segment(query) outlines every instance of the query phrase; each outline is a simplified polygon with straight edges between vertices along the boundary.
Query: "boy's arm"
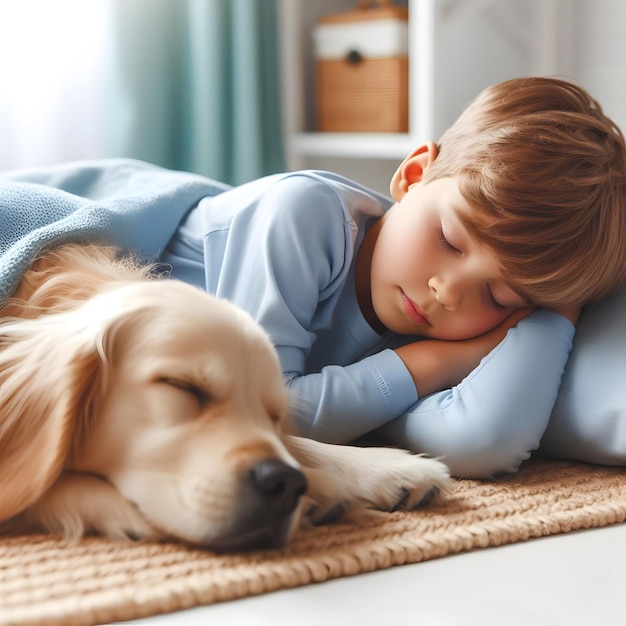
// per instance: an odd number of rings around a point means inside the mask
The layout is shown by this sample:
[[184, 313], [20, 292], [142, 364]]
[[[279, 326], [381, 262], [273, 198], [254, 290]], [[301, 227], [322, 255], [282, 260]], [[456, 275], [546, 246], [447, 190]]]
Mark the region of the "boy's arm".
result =
[[541, 309], [529, 316], [508, 332], [506, 337], [458, 386], [422, 398], [401, 417], [389, 422], [378, 432], [394, 444], [444, 459], [454, 475], [475, 478], [490, 478], [499, 474], [515, 471], [538, 445], [548, 423], [557, 395], [563, 372], [572, 346], [574, 327], [571, 321], [577, 318], [577, 312], [560, 315]]
[[480, 361], [484, 357], [504, 339], [509, 329], [514, 327], [519, 321], [531, 313], [531, 308], [516, 310], [498, 326], [490, 331], [472, 339], [459, 341], [423, 340], [400, 347], [395, 350], [410, 372], [420, 398], [457, 384], [479, 365]]
[[508, 330], [530, 313], [531, 308], [515, 312], [495, 329], [479, 337], [464, 341], [421, 340], [394, 350], [387, 349], [347, 366], [326, 366], [318, 373], [304, 375], [298, 370], [289, 373], [287, 377], [295, 399], [293, 415], [296, 428], [302, 435], [334, 443], [347, 443], [379, 427], [403, 414], [418, 399], [428, 394], [448, 388], [458, 383], [477, 367], [481, 360], [504, 339]]

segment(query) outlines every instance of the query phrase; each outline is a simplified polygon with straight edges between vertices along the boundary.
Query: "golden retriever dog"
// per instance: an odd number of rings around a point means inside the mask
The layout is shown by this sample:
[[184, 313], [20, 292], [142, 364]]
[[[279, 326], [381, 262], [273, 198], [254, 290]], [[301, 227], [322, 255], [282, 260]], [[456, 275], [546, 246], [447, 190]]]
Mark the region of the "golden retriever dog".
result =
[[331, 445], [290, 435], [287, 415], [290, 404], [276, 353], [265, 333], [250, 316], [233, 305], [180, 281], [156, 278], [147, 269], [103, 246], [71, 244], [57, 248], [37, 258], [10, 299], [0, 309], [0, 519], [5, 530], [49, 532], [75, 538], [91, 532], [114, 538], [176, 540], [218, 551], [283, 547], [300, 523], [327, 523], [346, 513], [418, 507], [447, 485], [448, 471], [443, 463], [397, 449]]

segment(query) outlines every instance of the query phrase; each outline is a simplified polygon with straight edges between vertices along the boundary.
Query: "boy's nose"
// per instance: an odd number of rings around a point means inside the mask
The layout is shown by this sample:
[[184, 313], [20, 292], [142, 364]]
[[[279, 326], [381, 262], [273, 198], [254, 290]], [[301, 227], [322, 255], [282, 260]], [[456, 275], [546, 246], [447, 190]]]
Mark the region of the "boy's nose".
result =
[[428, 282], [429, 289], [439, 303], [448, 311], [455, 311], [459, 306], [461, 295], [460, 285], [454, 280], [440, 276], [433, 276]]

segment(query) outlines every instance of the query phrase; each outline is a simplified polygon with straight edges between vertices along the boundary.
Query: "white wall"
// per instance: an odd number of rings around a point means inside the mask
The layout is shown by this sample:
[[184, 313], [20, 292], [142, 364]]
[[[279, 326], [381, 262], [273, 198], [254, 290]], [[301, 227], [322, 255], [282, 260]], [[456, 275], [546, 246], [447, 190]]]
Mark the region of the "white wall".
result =
[[571, 70], [573, 75], [600, 103], [607, 114], [612, 117], [625, 134], [626, 132], [626, 0], [574, 0], [575, 4], [571, 37]]

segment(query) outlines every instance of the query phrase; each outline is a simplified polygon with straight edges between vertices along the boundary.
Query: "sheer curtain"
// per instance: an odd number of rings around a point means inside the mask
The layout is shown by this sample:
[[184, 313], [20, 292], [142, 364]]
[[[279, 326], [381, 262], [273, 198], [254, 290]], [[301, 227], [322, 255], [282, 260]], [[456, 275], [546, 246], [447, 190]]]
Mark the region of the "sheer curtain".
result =
[[277, 36], [277, 9], [275, 0], [114, 0], [115, 53], [111, 110], [117, 115], [112, 118], [111, 150], [157, 162], [166, 166], [190, 170], [231, 183], [239, 183], [283, 168], [283, 160], [280, 124]]
[[4, 85], [0, 92], [0, 169], [53, 163], [75, 159], [124, 156], [147, 160], [170, 168], [190, 170], [234, 184], [284, 169], [280, 121], [276, 0], [48, 0], [24, 0], [0, 3], [0, 63]]
[[105, 148], [105, 130], [102, 122], [105, 113], [104, 98], [105, 88], [104, 75], [109, 49], [107, 38], [107, 0], [54, 0], [20, 0], [20, 2], [0, 2], [0, 165], [0, 169], [36, 166], [67, 160], [103, 155]]

